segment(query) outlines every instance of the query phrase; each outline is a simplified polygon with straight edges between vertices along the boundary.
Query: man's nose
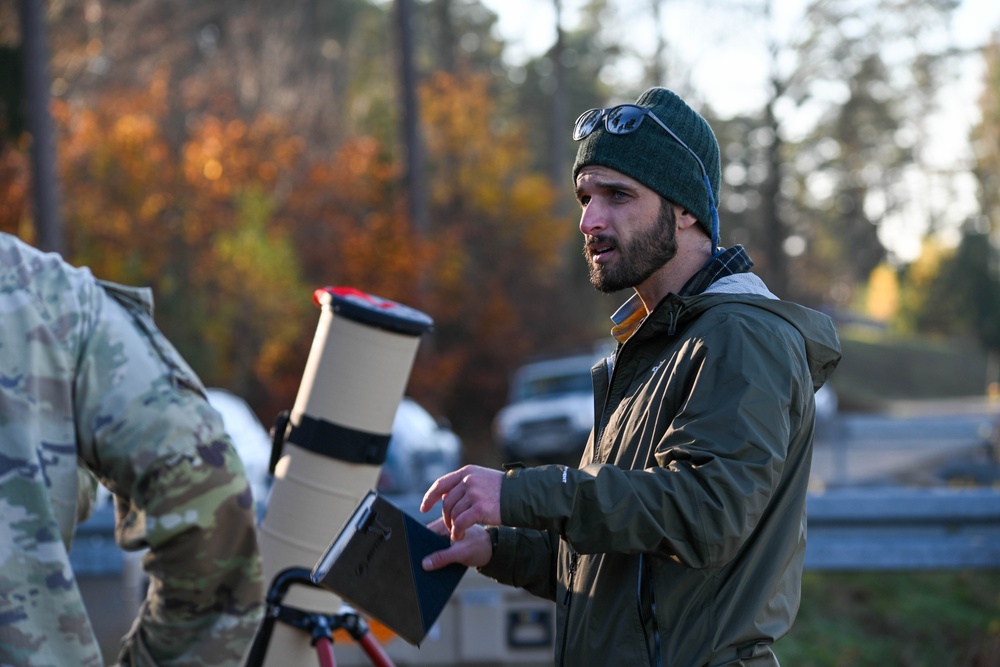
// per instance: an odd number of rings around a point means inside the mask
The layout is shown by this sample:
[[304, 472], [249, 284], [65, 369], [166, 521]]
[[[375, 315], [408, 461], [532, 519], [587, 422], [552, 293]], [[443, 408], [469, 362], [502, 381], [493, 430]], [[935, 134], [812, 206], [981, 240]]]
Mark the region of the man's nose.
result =
[[601, 210], [600, 206], [596, 205], [593, 202], [582, 211], [579, 226], [580, 231], [585, 235], [594, 236], [605, 230], [607, 225], [604, 212]]

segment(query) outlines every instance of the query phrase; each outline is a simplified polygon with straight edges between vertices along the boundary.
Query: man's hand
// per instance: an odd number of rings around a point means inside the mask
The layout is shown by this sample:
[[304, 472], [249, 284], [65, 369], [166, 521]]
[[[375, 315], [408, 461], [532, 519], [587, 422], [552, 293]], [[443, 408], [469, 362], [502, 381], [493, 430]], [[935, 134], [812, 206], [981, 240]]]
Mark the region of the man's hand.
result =
[[[450, 547], [430, 554], [423, 559], [422, 566], [425, 570], [436, 570], [452, 563], [459, 563], [471, 567], [481, 567], [487, 564], [492, 558], [492, 545], [489, 535], [482, 526], [473, 526], [465, 533], [465, 539], [459, 542], [453, 542]], [[437, 519], [428, 526], [439, 535], [448, 536], [450, 531], [444, 524], [443, 519]]]
[[438, 501], [442, 499], [442, 518], [453, 542], [460, 542], [464, 539], [466, 530], [477, 524], [488, 525], [500, 525], [500, 492], [503, 476], [502, 472], [478, 466], [466, 466], [458, 470], [447, 474], [437, 479], [427, 491], [420, 506], [420, 512], [428, 512]]

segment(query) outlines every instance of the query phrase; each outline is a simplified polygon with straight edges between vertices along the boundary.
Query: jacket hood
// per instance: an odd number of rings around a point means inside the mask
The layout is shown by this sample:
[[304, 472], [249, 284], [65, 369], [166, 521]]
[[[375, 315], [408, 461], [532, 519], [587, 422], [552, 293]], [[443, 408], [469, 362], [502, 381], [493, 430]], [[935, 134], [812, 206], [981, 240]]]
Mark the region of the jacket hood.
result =
[[[682, 297], [672, 293], [663, 299], [649, 318], [675, 330], [682, 327], [709, 309], [723, 305], [742, 305], [762, 309], [787, 321], [800, 333], [805, 343], [809, 366], [815, 390], [819, 389], [827, 380], [838, 364], [842, 356], [838, 333], [832, 319], [823, 313], [795, 303], [781, 300], [769, 292], [763, 282], [755, 274], [743, 273], [718, 280], [704, 293], [694, 296]], [[656, 329], [642, 327], [635, 335], [642, 337], [644, 328], [648, 332]]]

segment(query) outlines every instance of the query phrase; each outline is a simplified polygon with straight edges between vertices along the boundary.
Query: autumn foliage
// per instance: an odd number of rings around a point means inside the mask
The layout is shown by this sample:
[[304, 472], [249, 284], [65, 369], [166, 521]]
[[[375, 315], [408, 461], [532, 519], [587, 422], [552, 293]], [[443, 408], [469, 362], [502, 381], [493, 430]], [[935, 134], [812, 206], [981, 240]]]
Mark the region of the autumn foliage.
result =
[[[60, 193], [71, 262], [89, 266], [100, 278], [154, 287], [157, 321], [206, 381], [247, 397], [264, 421], [293, 403], [318, 314], [311, 302], [312, 289], [326, 285], [348, 285], [420, 308], [435, 320], [434, 332], [424, 340], [408, 389], [435, 413], [448, 415], [459, 429], [486, 434], [491, 416], [502, 403], [509, 371], [531, 352], [580, 333], [565, 331], [551, 299], [565, 281], [567, 244], [576, 242], [575, 224], [555, 213], [556, 194], [547, 178], [530, 169], [524, 128], [497, 117], [486, 76], [436, 74], [423, 86], [420, 96], [430, 223], [418, 231], [408, 217], [396, 149], [375, 135], [357, 134], [331, 147], [308, 146], [283, 119], [265, 113], [242, 119], [237, 113], [190, 111], [177, 141], [175, 100], [168, 100], [168, 72], [163, 71], [144, 89], [107, 90], [87, 105], [58, 100], [52, 109], [58, 130]], [[10, 145], [0, 156], [0, 183], [5, 195], [0, 213], [3, 229], [22, 233], [31, 225], [25, 200], [28, 174], [24, 150]]]

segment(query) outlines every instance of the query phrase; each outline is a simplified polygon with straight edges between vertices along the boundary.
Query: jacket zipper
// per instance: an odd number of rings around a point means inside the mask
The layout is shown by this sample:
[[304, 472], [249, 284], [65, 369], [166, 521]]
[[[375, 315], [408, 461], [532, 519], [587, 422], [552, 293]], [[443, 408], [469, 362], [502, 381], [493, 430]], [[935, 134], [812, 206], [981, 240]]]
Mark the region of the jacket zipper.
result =
[[[605, 427], [604, 419], [613, 390], [614, 380], [619, 367], [619, 358], [624, 347], [628, 341], [620, 345], [615, 353], [615, 360], [609, 380], [598, 429], [595, 429], [594, 450], [594, 462], [596, 462], [599, 446]], [[569, 622], [569, 608], [571, 600], [571, 592], [579, 554], [572, 551], [567, 590], [562, 604], [566, 607], [566, 628], [564, 628], [560, 663], [565, 666], [565, 654]], [[651, 603], [654, 638], [654, 654], [651, 658], [653, 667], [661, 667], [660, 649], [659, 630], [656, 618], [656, 603], [654, 598]], [[675, 337], [681, 309], [677, 308], [670, 313], [667, 335]], [[643, 566], [643, 559], [640, 554], [639, 565], [639, 593], [641, 593]], [[637, 594], [640, 622], [642, 617], [641, 599]], [[643, 631], [645, 634], [645, 626], [643, 622]]]
[[571, 557], [567, 587], [563, 602], [564, 607], [566, 607], [565, 616], [565, 627], [563, 632], [562, 645], [560, 653], [560, 663], [565, 666], [565, 658], [570, 618], [569, 613], [569, 608], [571, 603], [573, 583], [578, 564], [579, 554], [573, 550]]
[[[660, 652], [659, 632], [656, 614], [655, 587], [653, 585], [651, 568], [649, 571], [649, 578], [648, 587], [650, 599], [650, 608], [652, 632], [652, 652], [649, 656], [651, 667], [661, 667]], [[638, 581], [636, 596], [636, 601], [638, 614], [643, 633], [646, 646], [650, 645], [650, 639], [647, 635], [646, 624], [644, 620], [643, 607], [642, 603], [645, 575], [647, 571], [643, 554], [639, 554]]]
[[592, 462], [597, 462], [598, 457], [600, 450], [600, 444], [606, 424], [604, 420], [612, 391], [614, 377], [618, 364], [618, 355], [621, 349], [620, 345], [614, 356], [614, 362], [610, 369], [608, 380], [608, 387], [604, 397], [602, 408], [599, 414], [595, 414], [595, 424], [597, 428], [595, 430], [593, 458]]

